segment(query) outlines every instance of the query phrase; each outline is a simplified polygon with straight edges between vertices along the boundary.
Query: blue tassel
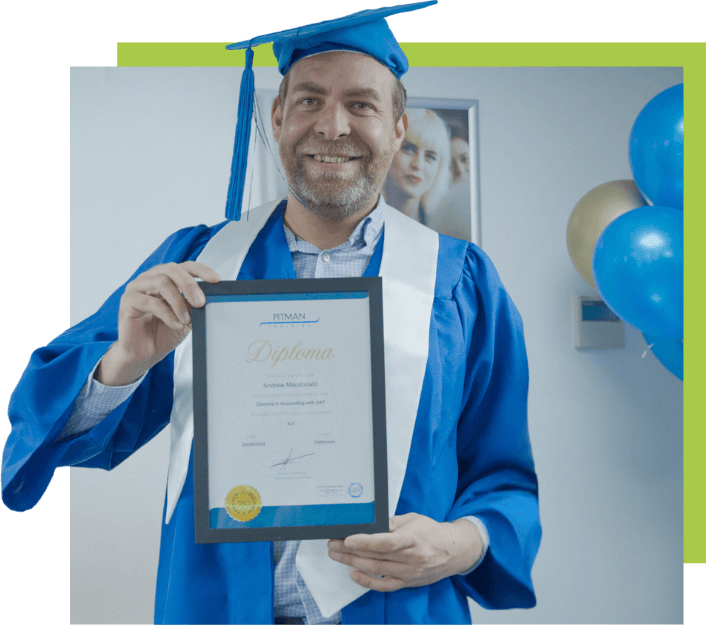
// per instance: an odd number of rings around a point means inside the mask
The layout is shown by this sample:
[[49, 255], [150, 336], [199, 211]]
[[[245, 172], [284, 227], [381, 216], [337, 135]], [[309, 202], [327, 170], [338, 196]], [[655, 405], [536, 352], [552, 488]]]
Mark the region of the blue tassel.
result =
[[231, 220], [240, 220], [243, 195], [252, 122], [254, 97], [254, 73], [252, 67], [254, 52], [249, 47], [246, 51], [246, 61], [240, 87], [238, 113], [231, 170], [231, 174], [226, 205], [226, 219]]

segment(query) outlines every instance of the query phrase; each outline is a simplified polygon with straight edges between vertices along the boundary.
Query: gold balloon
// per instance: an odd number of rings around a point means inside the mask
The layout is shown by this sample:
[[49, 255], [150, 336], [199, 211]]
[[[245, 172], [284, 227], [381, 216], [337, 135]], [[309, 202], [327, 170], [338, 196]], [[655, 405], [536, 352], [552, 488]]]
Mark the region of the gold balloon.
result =
[[619, 216], [631, 210], [648, 205], [633, 180], [618, 180], [599, 185], [581, 198], [571, 213], [567, 228], [567, 246], [573, 263], [580, 274], [592, 287], [596, 288], [592, 271], [592, 259], [596, 243], [601, 234], [608, 225]]

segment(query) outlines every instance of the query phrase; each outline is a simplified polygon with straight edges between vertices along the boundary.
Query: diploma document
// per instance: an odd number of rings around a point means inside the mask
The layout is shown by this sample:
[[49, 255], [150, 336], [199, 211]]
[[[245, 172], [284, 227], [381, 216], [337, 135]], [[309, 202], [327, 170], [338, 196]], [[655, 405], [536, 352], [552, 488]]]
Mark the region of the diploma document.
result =
[[347, 278], [339, 279], [224, 281], [215, 285], [201, 282], [207, 305], [193, 311], [194, 462], [195, 535], [197, 543], [320, 539], [388, 531], [387, 470], [381, 278]]

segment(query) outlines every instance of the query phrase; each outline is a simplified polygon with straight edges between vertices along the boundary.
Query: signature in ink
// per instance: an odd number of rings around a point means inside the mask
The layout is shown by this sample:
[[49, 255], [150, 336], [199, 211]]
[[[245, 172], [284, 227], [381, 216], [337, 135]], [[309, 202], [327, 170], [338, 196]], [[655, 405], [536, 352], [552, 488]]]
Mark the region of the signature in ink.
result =
[[271, 465], [270, 469], [277, 466], [280, 466], [280, 471], [284, 471], [287, 466], [297, 460], [314, 454], [314, 452], [303, 455], [302, 456], [292, 457], [293, 449], [290, 447], [290, 451], [287, 457], [282, 462]]

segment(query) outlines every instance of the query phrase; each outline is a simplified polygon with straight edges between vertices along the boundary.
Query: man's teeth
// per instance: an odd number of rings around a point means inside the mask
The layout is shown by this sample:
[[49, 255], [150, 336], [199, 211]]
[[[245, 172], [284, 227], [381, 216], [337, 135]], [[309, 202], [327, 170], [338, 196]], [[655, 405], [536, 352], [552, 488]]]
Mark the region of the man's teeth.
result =
[[332, 163], [342, 163], [351, 160], [351, 157], [337, 156], [330, 156], [314, 155], [313, 158], [319, 162]]

